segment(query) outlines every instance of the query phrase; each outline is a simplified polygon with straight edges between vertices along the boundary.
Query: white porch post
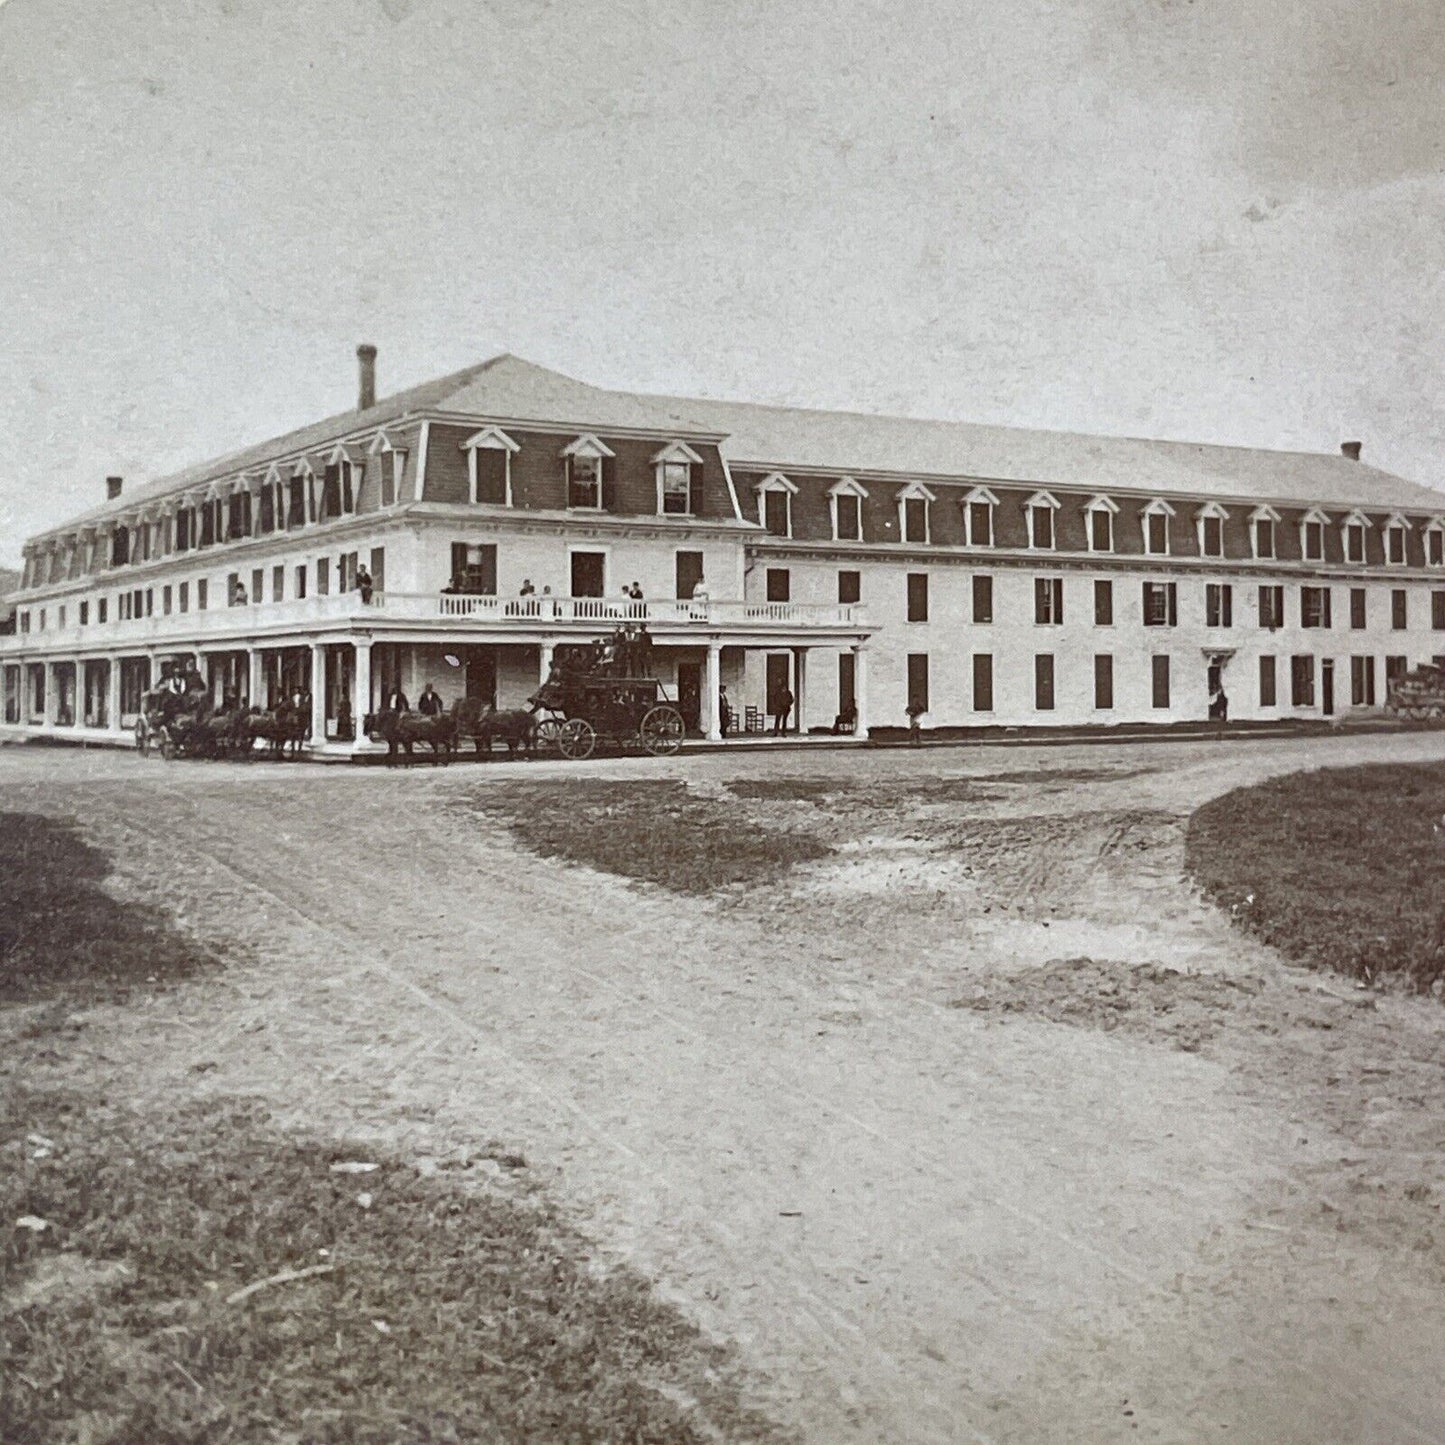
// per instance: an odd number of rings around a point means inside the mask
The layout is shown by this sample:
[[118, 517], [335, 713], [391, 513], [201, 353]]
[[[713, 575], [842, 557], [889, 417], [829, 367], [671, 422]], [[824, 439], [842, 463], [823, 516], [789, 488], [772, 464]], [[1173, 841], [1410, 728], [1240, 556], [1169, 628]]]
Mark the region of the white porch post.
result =
[[113, 730], [118, 730], [122, 727], [121, 714], [121, 672], [120, 657], [116, 655], [107, 659], [107, 691], [106, 700], [107, 726]]
[[312, 742], [319, 745], [326, 741], [326, 661], [325, 644], [312, 641], [310, 645], [312, 714], [310, 724], [310, 734]]
[[58, 714], [56, 703], [56, 663], [48, 660], [44, 664], [44, 706], [42, 715], [43, 725], [54, 728]]
[[355, 737], [352, 750], [360, 751], [365, 749], [369, 741], [365, 728], [365, 719], [372, 711], [372, 639], [358, 637], [354, 643], [355, 656], [353, 713]]
[[869, 722], [867, 673], [867, 649], [860, 645], [853, 648], [854, 666], [854, 705], [856, 710], [855, 737], [864, 738], [868, 736]]
[[554, 651], [554, 644], [544, 640], [539, 647], [539, 683], [545, 683], [549, 675], [552, 666]]
[[721, 683], [720, 654], [721, 643], [709, 642], [707, 650], [702, 692], [701, 720], [706, 738], [712, 741], [722, 740], [719, 694]]
[[794, 652], [795, 663], [794, 672], [795, 680], [794, 729], [799, 736], [806, 736], [805, 710], [806, 694], [806, 676], [807, 648], [796, 648]]
[[248, 671], [247, 690], [247, 702], [249, 707], [265, 708], [263, 656], [260, 648], [247, 648]]

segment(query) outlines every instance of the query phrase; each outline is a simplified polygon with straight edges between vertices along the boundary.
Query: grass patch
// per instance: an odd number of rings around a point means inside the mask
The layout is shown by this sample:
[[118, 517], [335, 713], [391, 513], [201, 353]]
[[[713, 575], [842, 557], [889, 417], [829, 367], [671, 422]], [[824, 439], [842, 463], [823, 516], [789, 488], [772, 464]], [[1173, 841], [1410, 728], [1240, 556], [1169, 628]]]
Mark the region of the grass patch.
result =
[[1209, 897], [1226, 908], [1254, 934], [1296, 960], [1370, 981], [1392, 979], [1415, 991], [1445, 990], [1445, 834], [1433, 831], [1445, 812], [1445, 764], [1345, 767], [1291, 775], [1227, 794], [1203, 806], [1191, 818], [1186, 841], [1187, 867]]
[[518, 785], [504, 790], [493, 786], [475, 794], [471, 805], [503, 813], [514, 835], [530, 850], [545, 858], [559, 858], [618, 876], [656, 884], [678, 893], [704, 894], [728, 885], [776, 877], [796, 865], [826, 856], [832, 851], [825, 842], [803, 833], [766, 827], [725, 802], [691, 794], [683, 784], [675, 782]]
[[42, 816], [0, 812], [0, 1002], [40, 1002], [64, 994], [83, 1001], [124, 1000], [137, 986], [152, 989], [183, 978], [206, 964], [194, 948], [170, 928], [162, 913], [118, 900], [100, 886], [111, 869], [104, 854], [83, 842], [72, 826]]
[[[368, 1151], [287, 1138], [269, 1127], [263, 1112], [235, 1103], [191, 1108], [161, 1119], [86, 1098], [16, 1087], [6, 1089], [0, 1111], [0, 1439], [18, 1442], [87, 1439], [150, 1445], [268, 1441], [347, 1442], [564, 1440], [693, 1441], [778, 1439], [780, 1433], [744, 1405], [728, 1358], [630, 1273], [590, 1270], [585, 1246], [536, 1196], [459, 1189]], [[332, 1272], [275, 1284], [232, 1304], [235, 1291], [281, 1272], [319, 1266]], [[333, 1174], [337, 1160], [378, 1162], [374, 1173]], [[41, 1233], [11, 1226], [23, 1215], [48, 1221]]]

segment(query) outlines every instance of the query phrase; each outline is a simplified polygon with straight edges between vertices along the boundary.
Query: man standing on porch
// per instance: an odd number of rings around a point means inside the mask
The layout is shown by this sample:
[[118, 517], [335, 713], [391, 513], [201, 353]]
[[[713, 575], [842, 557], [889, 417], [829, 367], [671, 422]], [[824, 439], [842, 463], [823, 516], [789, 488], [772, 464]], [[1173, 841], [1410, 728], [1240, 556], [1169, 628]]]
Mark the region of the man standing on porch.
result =
[[785, 685], [776, 696], [777, 710], [774, 721], [773, 734], [777, 736], [783, 735], [787, 730], [787, 723], [795, 701], [793, 692]]
[[418, 700], [418, 710], [423, 716], [430, 717], [438, 716], [444, 711], [442, 699], [435, 691], [432, 683], [428, 680]]

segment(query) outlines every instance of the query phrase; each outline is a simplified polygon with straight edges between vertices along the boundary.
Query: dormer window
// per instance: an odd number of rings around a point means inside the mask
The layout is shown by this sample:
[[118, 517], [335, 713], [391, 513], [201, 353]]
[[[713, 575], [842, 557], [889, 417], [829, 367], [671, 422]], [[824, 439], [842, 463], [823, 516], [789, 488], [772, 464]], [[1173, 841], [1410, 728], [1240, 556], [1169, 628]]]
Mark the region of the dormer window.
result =
[[1366, 560], [1366, 531], [1371, 525], [1368, 519], [1360, 512], [1356, 511], [1349, 514], [1341, 525], [1344, 559], [1346, 563], [1363, 564]]
[[1205, 557], [1220, 558], [1224, 557], [1224, 527], [1228, 517], [1227, 509], [1217, 503], [1209, 503], [1198, 511], [1197, 522], [1200, 554]]
[[1141, 521], [1145, 554], [1156, 556], [1166, 556], [1170, 554], [1169, 520], [1174, 514], [1174, 509], [1167, 503], [1157, 499], [1152, 501], [1143, 509]]
[[[408, 452], [395, 446], [385, 432], [380, 430], [369, 447], [369, 455], [374, 458], [379, 469], [379, 503], [382, 508], [389, 508], [400, 500]], [[506, 467], [506, 500], [510, 505], [510, 451]], [[474, 481], [472, 487], [473, 500], [476, 499], [477, 487]], [[504, 434], [496, 429], [496, 435], [499, 440]]]
[[774, 535], [786, 537], [791, 537], [791, 501], [798, 488], [780, 473], [772, 473], [757, 485], [759, 520], [765, 530]]
[[1424, 533], [1424, 547], [1426, 564], [1434, 567], [1445, 566], [1445, 520], [1434, 518], [1428, 525]]
[[1277, 557], [1277, 527], [1280, 521], [1280, 516], [1274, 509], [1267, 506], [1261, 506], [1253, 511], [1250, 516], [1251, 543], [1254, 557], [1260, 560], [1271, 560]]
[[964, 514], [966, 543], [972, 547], [992, 547], [994, 540], [994, 510], [998, 504], [998, 498], [986, 488], [976, 487], [967, 494], [964, 500]]
[[589, 434], [580, 437], [563, 450], [566, 479], [567, 508], [581, 510], [601, 510], [603, 506], [605, 467], [616, 455], [596, 437]]
[[334, 520], [354, 514], [361, 475], [361, 468], [356, 457], [342, 446], [338, 445], [325, 460], [322, 481], [320, 516], [322, 520]]
[[865, 489], [852, 477], [843, 477], [828, 490], [834, 540], [859, 542], [863, 539], [862, 525], [862, 504], [868, 495]]
[[1092, 553], [1112, 553], [1114, 549], [1114, 518], [1120, 508], [1109, 498], [1101, 495], [1093, 498], [1085, 508], [1085, 519], [1088, 548]]
[[1389, 565], [1404, 565], [1407, 560], [1407, 541], [1408, 523], [1402, 516], [1394, 515], [1387, 520], [1385, 531], [1385, 560]]
[[683, 442], [676, 442], [654, 454], [652, 460], [656, 470], [657, 504], [659, 514], [685, 516], [695, 511], [694, 485], [700, 483], [702, 472], [702, 457]]
[[123, 524], [114, 527], [111, 533], [111, 566], [123, 566], [130, 560], [130, 538], [129, 529]]
[[304, 527], [314, 518], [314, 499], [311, 486], [314, 473], [309, 461], [303, 459], [295, 465], [289, 478], [286, 513], [286, 525], [288, 529]]
[[1029, 499], [1025, 506], [1030, 548], [1037, 550], [1053, 550], [1055, 546], [1055, 513], [1059, 506], [1058, 501], [1047, 492], [1038, 492]]
[[1302, 557], [1307, 561], [1324, 561], [1325, 531], [1328, 521], [1328, 516], [1317, 507], [1306, 512], [1300, 523]]
[[[467, 438], [462, 447], [468, 454], [470, 500], [474, 503], [507, 506], [513, 503], [511, 467], [512, 456], [520, 450], [520, 445], [499, 427], [489, 426]], [[393, 467], [390, 491], [393, 498], [399, 495], [400, 475], [395, 470], [395, 458], [406, 455], [393, 451], [387, 441], [384, 446], [389, 455], [383, 454], [381, 460], [383, 467]], [[383, 481], [383, 496], [388, 490], [384, 474]]]
[[225, 501], [226, 521], [226, 540], [236, 540], [249, 537], [251, 529], [251, 493], [243, 487], [236, 486]]
[[934, 494], [920, 483], [915, 482], [910, 484], [901, 491], [898, 498], [900, 540], [906, 543], [927, 544], [930, 540], [930, 505], [935, 499]]

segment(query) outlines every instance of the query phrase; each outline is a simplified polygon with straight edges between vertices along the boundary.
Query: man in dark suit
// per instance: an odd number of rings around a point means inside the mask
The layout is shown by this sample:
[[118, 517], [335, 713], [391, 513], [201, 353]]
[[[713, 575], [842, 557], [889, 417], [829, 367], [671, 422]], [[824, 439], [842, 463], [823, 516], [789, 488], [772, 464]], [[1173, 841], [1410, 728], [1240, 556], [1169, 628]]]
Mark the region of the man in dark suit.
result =
[[788, 720], [795, 702], [795, 697], [791, 690], [784, 686], [775, 698], [777, 709], [774, 718], [773, 735], [784, 735], [788, 730]]
[[405, 712], [410, 710], [410, 704], [406, 695], [399, 685], [394, 685], [385, 691], [383, 705], [384, 709], [399, 712]]
[[427, 682], [418, 702], [418, 710], [423, 716], [430, 717], [440, 716], [444, 709], [443, 701], [435, 691], [431, 682]]

